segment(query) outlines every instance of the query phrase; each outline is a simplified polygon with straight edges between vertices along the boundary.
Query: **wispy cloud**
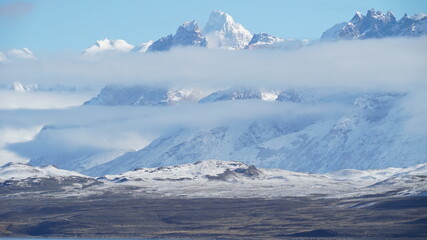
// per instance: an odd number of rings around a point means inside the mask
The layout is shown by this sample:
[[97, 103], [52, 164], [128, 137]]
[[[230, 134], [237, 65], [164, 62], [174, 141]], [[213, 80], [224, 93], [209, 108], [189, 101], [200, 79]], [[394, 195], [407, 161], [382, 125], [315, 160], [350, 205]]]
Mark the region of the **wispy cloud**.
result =
[[58, 110], [1, 110], [0, 124], [5, 127], [26, 128], [42, 125], [46, 126], [32, 142], [15, 144], [8, 148], [27, 158], [34, 158], [40, 156], [59, 158], [65, 158], [69, 155], [76, 156], [95, 152], [117, 150], [137, 150], [142, 148], [159, 136], [184, 129], [208, 129], [219, 126], [240, 126], [261, 120], [272, 122], [289, 123], [293, 126], [306, 124], [326, 116], [339, 116], [346, 110], [342, 106], [334, 105], [303, 106], [298, 104], [284, 103], [275, 104], [257, 101], [241, 101], [237, 102], [220, 102], [208, 105], [204, 104], [170, 107], [113, 107], [91, 106]]
[[82, 103], [89, 99], [97, 93], [95, 91], [75, 92], [53, 92], [55, 91], [47, 92], [18, 92], [6, 90], [0, 90], [0, 109], [18, 109], [22, 108], [29, 109], [55, 109], [64, 108], [82, 105]]
[[22, 157], [17, 155], [17, 154], [6, 149], [7, 145], [10, 144], [29, 141], [33, 139], [37, 135], [40, 130], [41, 126], [37, 126], [33, 127], [23, 128], [3, 127], [0, 127], [0, 166], [9, 162], [20, 162], [28, 160], [28, 159]]

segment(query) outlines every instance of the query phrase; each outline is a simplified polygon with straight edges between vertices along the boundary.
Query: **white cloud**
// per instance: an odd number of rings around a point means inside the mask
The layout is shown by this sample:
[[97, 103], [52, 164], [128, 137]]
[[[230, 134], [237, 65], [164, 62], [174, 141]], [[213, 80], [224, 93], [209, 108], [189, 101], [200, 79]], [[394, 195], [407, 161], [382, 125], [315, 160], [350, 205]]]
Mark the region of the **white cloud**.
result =
[[0, 110], [0, 124], [4, 126], [13, 126], [17, 128], [26, 128], [36, 125], [47, 125], [32, 142], [12, 145], [8, 148], [29, 158], [41, 155], [59, 157], [69, 154], [88, 153], [109, 150], [137, 150], [143, 148], [158, 136], [182, 129], [207, 129], [221, 125], [231, 125], [256, 121], [260, 119], [284, 122], [303, 122], [312, 119], [317, 119], [327, 116], [341, 115], [345, 109], [339, 105], [319, 105], [315, 106], [286, 103], [275, 103], [256, 101], [228, 101], [209, 104], [199, 104], [171, 107], [115, 107], [87, 106], [75, 108], [55, 110]]
[[32, 51], [27, 48], [23, 48], [21, 49], [12, 49], [8, 51], [8, 54], [9, 58], [14, 59], [25, 59], [36, 60], [36, 59]]
[[425, 88], [427, 73], [427, 37], [409, 39], [405, 38], [321, 43], [294, 51], [227, 51], [191, 48], [177, 49], [167, 52], [141, 54], [137, 53], [99, 56], [88, 59], [81, 56], [51, 57], [35, 63], [22, 62], [13, 64], [1, 64], [0, 78], [10, 82], [20, 81], [26, 83], [53, 83], [89, 85], [104, 85], [109, 83], [132, 84], [151, 84], [158, 85], [213, 88], [223, 88], [232, 85], [243, 85], [283, 87], [337, 87], [367, 89], [413, 90], [421, 86]]
[[16, 128], [6, 127], [0, 128], [0, 166], [1, 166], [9, 162], [25, 162], [29, 159], [17, 155], [17, 154], [6, 149], [8, 144], [23, 142], [30, 141], [37, 135], [41, 128], [39, 125], [35, 127], [21, 128]]
[[[51, 84], [98, 87], [111, 83], [128, 85], [135, 84], [163, 85], [173, 87], [225, 88], [238, 85], [279, 88], [295, 87], [302, 88], [311, 88], [337, 92], [382, 91], [405, 92], [417, 97], [407, 103], [405, 108], [412, 117], [408, 125], [409, 131], [426, 133], [424, 125], [426, 118], [424, 109], [427, 109], [425, 98], [427, 90], [427, 38], [351, 41], [320, 44], [294, 51], [227, 51], [204, 49], [176, 49], [172, 51], [159, 53], [99, 56], [89, 59], [80, 56], [52, 57], [34, 62], [10, 62], [0, 64], [0, 78], [3, 84], [19, 81], [24, 83]], [[160, 135], [184, 127], [200, 128], [219, 125], [226, 123], [271, 118], [287, 121], [323, 116], [342, 116], [347, 109], [340, 105], [306, 105], [279, 103], [268, 103], [256, 101], [228, 102], [171, 107], [103, 107], [89, 106], [55, 110], [48, 108], [60, 108], [79, 105], [94, 95], [69, 95], [62, 93], [23, 93], [25, 94], [0, 92], [0, 128], [29, 128], [42, 125], [49, 125], [55, 127], [43, 132], [33, 141], [27, 144], [18, 144], [9, 147], [29, 157], [44, 154], [57, 155], [101, 149], [137, 149], [141, 148]], [[23, 107], [48, 110], [3, 110]]]

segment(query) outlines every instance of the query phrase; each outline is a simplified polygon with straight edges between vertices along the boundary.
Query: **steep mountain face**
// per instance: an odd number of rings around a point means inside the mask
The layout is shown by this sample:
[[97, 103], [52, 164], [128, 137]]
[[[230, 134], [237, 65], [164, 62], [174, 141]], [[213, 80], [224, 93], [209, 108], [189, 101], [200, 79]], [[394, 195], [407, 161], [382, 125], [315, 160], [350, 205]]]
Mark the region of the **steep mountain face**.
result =
[[[154, 139], [142, 149], [119, 149], [109, 150], [101, 149], [71, 148], [59, 153], [44, 150], [40, 144], [46, 145], [43, 139], [57, 140], [56, 136], [61, 136], [61, 131], [68, 131], [69, 126], [45, 126], [33, 141], [9, 146], [11, 150], [31, 159], [30, 163], [36, 165], [52, 164], [65, 169], [77, 171], [94, 176], [119, 173], [140, 167], [154, 167], [181, 164], [209, 159], [215, 159], [239, 161], [263, 167], [271, 167], [297, 171], [320, 173], [348, 168], [363, 169], [410, 166], [427, 161], [425, 151], [427, 144], [427, 136], [422, 133], [416, 134], [405, 130], [411, 117], [402, 104], [406, 101], [406, 94], [386, 93], [335, 92], [330, 90], [298, 89], [273, 90], [265, 91], [252, 88], [237, 87], [215, 92], [199, 101], [201, 105], [193, 107], [219, 110], [224, 106], [248, 108], [252, 105], [266, 104], [286, 110], [290, 107], [300, 109], [301, 115], [293, 114], [286, 118], [283, 112], [271, 113], [255, 117], [250, 116], [237, 120], [227, 120], [194, 126], [173, 125]], [[170, 90], [161, 88], [108, 86], [96, 97], [86, 103], [88, 105], [122, 105], [163, 106], [197, 102], [201, 98], [196, 95], [194, 90]], [[275, 101], [271, 103], [261, 103], [253, 100]], [[340, 110], [329, 111], [332, 107]]]
[[286, 120], [265, 119], [252, 122], [242, 122], [219, 126], [208, 129], [184, 129], [158, 138], [145, 148], [135, 152], [127, 153], [111, 161], [90, 169], [87, 173], [91, 175], [99, 175], [122, 172], [138, 167], [153, 167], [180, 164], [208, 159], [236, 160], [262, 167], [288, 169], [286, 170], [320, 173], [348, 168], [357, 169], [366, 169], [392, 167], [403, 167], [418, 164], [426, 161], [424, 150], [427, 145], [427, 136], [409, 133], [404, 130], [407, 118], [399, 106], [405, 95], [393, 94], [368, 94], [356, 98], [352, 110], [340, 117], [307, 115], [298, 117], [298, 121]]
[[135, 47], [124, 40], [119, 39], [115, 40], [105, 39], [101, 40], [98, 40], [94, 45], [88, 48], [83, 51], [83, 54], [88, 55], [93, 55], [101, 53], [110, 52], [124, 53], [129, 52]]
[[200, 99], [203, 93], [194, 89], [183, 89], [171, 90], [164, 88], [144, 86], [139, 85], [133, 86], [129, 86], [109, 85], [104, 87], [98, 95], [90, 100], [84, 103], [84, 105], [103, 105], [112, 106], [119, 105], [142, 106], [153, 106], [176, 105], [187, 103], [195, 103]]
[[181, 25], [176, 31], [175, 35], [170, 35], [161, 38], [150, 45], [147, 50], [148, 52], [153, 51], [165, 51], [169, 50], [173, 47], [182, 46], [188, 46], [205, 47], [207, 46], [207, 42], [200, 29], [195, 21], [186, 22]]
[[254, 34], [251, 40], [245, 48], [246, 49], [297, 49], [309, 44], [309, 40], [302, 40], [286, 39], [275, 37], [266, 33], [262, 33], [258, 34]]
[[149, 41], [141, 44], [132, 49], [132, 52], [143, 53], [145, 53], [148, 49], [148, 48], [155, 42], [151, 40]]
[[395, 26], [393, 26], [392, 31], [393, 32], [399, 36], [418, 36], [427, 34], [427, 15], [425, 14], [421, 14], [409, 17], [406, 13], [402, 18], [403, 19], [399, 20]]
[[235, 22], [233, 18], [225, 12], [217, 11], [212, 11], [210, 15], [209, 19], [206, 25], [203, 30], [203, 33], [206, 37], [208, 41], [208, 47], [212, 48], [231, 49], [243, 49], [250, 42], [252, 38], [252, 34], [240, 24]]
[[349, 22], [340, 23], [334, 26], [323, 33], [321, 39], [326, 40], [336, 40], [343, 39], [347, 40], [354, 39], [362, 39], [379, 38], [401, 36], [418, 36], [426, 34], [427, 16], [423, 15], [419, 16], [409, 17], [405, 14], [405, 16], [397, 22], [392, 12], [383, 13], [372, 9], [367, 12], [366, 16], [357, 11], [355, 15]]

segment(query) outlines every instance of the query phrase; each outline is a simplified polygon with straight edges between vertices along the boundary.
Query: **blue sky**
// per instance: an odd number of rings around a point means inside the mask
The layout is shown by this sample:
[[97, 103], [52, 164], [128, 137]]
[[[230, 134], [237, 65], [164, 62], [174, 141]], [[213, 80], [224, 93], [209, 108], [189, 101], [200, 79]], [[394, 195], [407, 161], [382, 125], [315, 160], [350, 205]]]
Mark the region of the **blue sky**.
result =
[[80, 51], [92, 45], [96, 40], [105, 38], [116, 39], [124, 39], [130, 43], [135, 45], [173, 33], [182, 22], [195, 19], [203, 28], [212, 10], [222, 10], [233, 16], [236, 21], [241, 23], [253, 33], [266, 32], [276, 36], [287, 38], [319, 38], [324, 31], [336, 23], [351, 19], [355, 11], [360, 11], [364, 13], [371, 8], [383, 11], [392, 10], [399, 19], [405, 12], [411, 15], [422, 12], [427, 13], [427, 0], [294, 0], [290, 1], [282, 0], [245, 1], [241, 0], [218, 0], [214, 1], [200, 0], [158, 0], [154, 1], [136, 0], [24, 0], [18, 1], [0, 0], [0, 52], [12, 48], [20, 48], [27, 47], [37, 52]]

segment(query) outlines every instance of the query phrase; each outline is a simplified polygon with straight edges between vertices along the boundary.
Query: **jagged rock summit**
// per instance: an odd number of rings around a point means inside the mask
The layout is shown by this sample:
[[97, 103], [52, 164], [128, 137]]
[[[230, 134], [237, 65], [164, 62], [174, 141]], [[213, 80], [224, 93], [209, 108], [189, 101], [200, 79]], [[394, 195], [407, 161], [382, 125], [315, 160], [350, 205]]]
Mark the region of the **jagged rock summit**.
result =
[[203, 30], [203, 32], [206, 37], [208, 41], [208, 47], [212, 48], [231, 49], [233, 50], [238, 49], [243, 49], [250, 42], [252, 38], [252, 34], [245, 28], [239, 23], [236, 23], [232, 17], [226, 13], [221, 11], [212, 11], [210, 15], [209, 19], [206, 25]]
[[427, 32], [427, 15], [422, 14], [410, 17], [406, 13], [398, 22], [393, 13], [389, 11], [385, 13], [372, 9], [367, 11], [366, 16], [359, 12], [356, 12], [352, 19], [348, 22], [338, 23], [323, 33], [321, 37], [322, 40], [340, 40], [363, 39], [382, 38], [386, 37], [409, 36], [408, 37], [425, 35]]
[[174, 35], [171, 34], [165, 37], [163, 37], [158, 40], [154, 42], [148, 47], [147, 52], [158, 51], [165, 51], [169, 50], [173, 47], [182, 46], [187, 46], [206, 47], [207, 43], [206, 39], [203, 35], [197, 23], [193, 19], [193, 21], [184, 23], [179, 27]]

